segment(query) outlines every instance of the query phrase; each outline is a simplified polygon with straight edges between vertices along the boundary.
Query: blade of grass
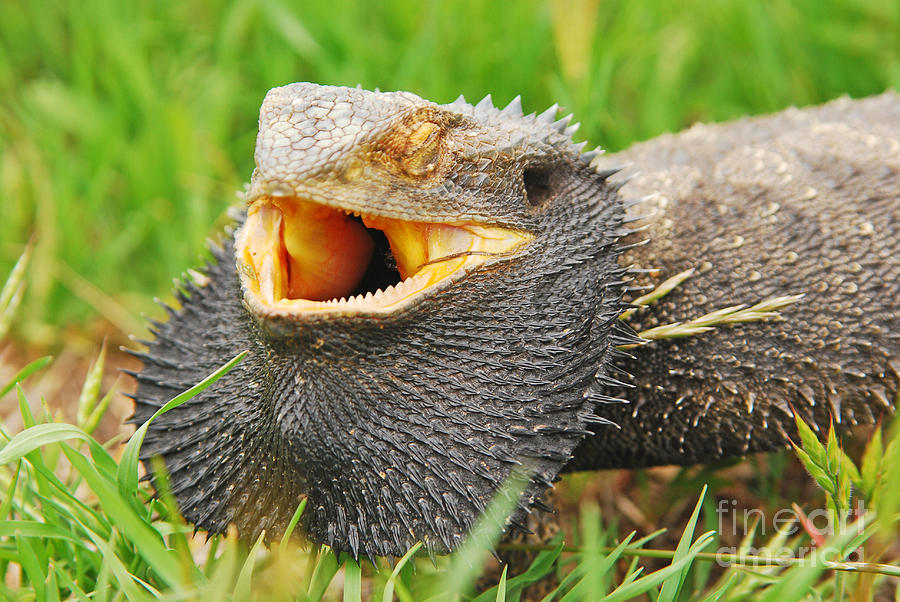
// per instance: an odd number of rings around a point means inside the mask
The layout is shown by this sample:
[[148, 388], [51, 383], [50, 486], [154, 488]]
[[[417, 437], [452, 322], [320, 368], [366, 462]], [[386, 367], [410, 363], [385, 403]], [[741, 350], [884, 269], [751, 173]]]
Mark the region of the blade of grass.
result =
[[336, 555], [332, 549], [323, 547], [319, 555], [312, 577], [307, 594], [309, 598], [316, 602], [322, 599], [328, 587], [331, 583], [340, 566]]
[[462, 596], [472, 587], [493, 548], [505, 529], [505, 519], [511, 515], [530, 480], [528, 469], [523, 466], [517, 470], [511, 471], [461, 546], [450, 556], [450, 566], [436, 586], [435, 593], [451, 599]]
[[105, 339], [97, 356], [91, 364], [89, 368], [80, 393], [77, 404], [76, 424], [83, 428], [87, 422], [97, 404], [103, 374], [107, 348]]
[[87, 595], [65, 571], [65, 570], [56, 563], [52, 567], [56, 575], [62, 586], [69, 590], [80, 602], [91, 602], [91, 599]]
[[24, 296], [26, 267], [29, 261], [33, 245], [29, 243], [17, 261], [0, 291], [0, 340], [4, 339], [9, 330], [17, 310]]
[[216, 566], [217, 562], [216, 556], [220, 545], [225, 538], [221, 536], [215, 536], [211, 538], [206, 557], [206, 562], [204, 568], [204, 573], [207, 577], [211, 576]]
[[19, 371], [7, 385], [0, 389], [0, 397], [2, 397], [20, 382], [25, 380], [30, 375], [44, 367], [52, 361], [52, 356], [44, 356], [31, 362]]
[[110, 576], [112, 572], [111, 565], [114, 559], [103, 555], [99, 571], [99, 575], [97, 579], [93, 594], [97, 600], [104, 602], [109, 599], [110, 580]]
[[19, 384], [15, 384], [20, 414], [23, 422], [23, 426], [27, 429], [35, 425], [36, 423], [23, 389]]
[[308, 498], [304, 498], [299, 504], [292, 517], [285, 532], [282, 537], [279, 546], [282, 553], [286, 551], [288, 544], [296, 526], [306, 506]]
[[5, 520], [10, 514], [13, 504], [15, 494], [22, 466], [22, 462], [18, 462], [14, 471], [8, 487], [6, 497], [0, 505], [0, 520]]
[[[561, 600], [571, 601], [578, 600], [583, 593], [590, 573], [601, 575], [612, 569], [630, 543], [636, 532], [632, 531], [613, 551], [598, 559], [600, 561], [592, 563], [587, 561], [582, 563], [560, 583], [559, 587], [553, 592], [552, 596], [565, 591], [571, 586], [572, 587]], [[572, 586], [575, 579], [571, 579], [572, 574], [577, 578], [577, 582]], [[599, 556], [599, 552], [593, 552]], [[549, 595], [546, 599], [552, 599]]]
[[[57, 511], [59, 516], [73, 518], [83, 523], [91, 523], [91, 528], [97, 532], [104, 534], [109, 531], [109, 526], [102, 514], [89, 506], [81, 500], [71, 491], [52, 473], [43, 465], [32, 465], [37, 475], [35, 479], [41, 482], [38, 488], [46, 488], [49, 495], [43, 495], [38, 492], [34, 493], [35, 497], [40, 500], [45, 519], [49, 514], [44, 508], [51, 508]], [[58, 498], [64, 501], [66, 505], [57, 503], [54, 498]], [[81, 515], [76, 517], [76, 511]]]
[[674, 290], [694, 274], [696, 268], [690, 268], [665, 280], [652, 291], [633, 300], [631, 304], [638, 307], [633, 307], [620, 314], [619, 319], [627, 321], [636, 311], [644, 309], [665, 296]]
[[48, 566], [48, 575], [45, 587], [46, 602], [60, 602], [59, 589], [57, 584], [56, 573], [54, 569], [55, 564], [51, 562]]
[[258, 538], [249, 551], [246, 559], [240, 570], [233, 592], [232, 600], [239, 602], [249, 601], [251, 598], [251, 587], [253, 572], [257, 558], [257, 553], [265, 538], [265, 530], [263, 530]]
[[732, 570], [720, 581], [717, 588], [712, 592], [702, 599], [702, 602], [717, 602], [723, 598], [732, 588], [741, 577], [739, 573], [735, 570]]
[[137, 490], [138, 476], [138, 456], [145, 435], [150, 425], [157, 417], [191, 399], [211, 385], [229, 371], [246, 355], [248, 351], [243, 351], [227, 363], [200, 382], [163, 405], [142, 425], [138, 428], [129, 441], [123, 453], [118, 467], [117, 478], [119, 490], [123, 495], [130, 496]]
[[[564, 543], [564, 538], [560, 535], [555, 538], [554, 549], [540, 552], [525, 572], [508, 579], [505, 586], [506, 592], [515, 599], [525, 587], [540, 580], [552, 571], [554, 564], [561, 554]], [[499, 594], [500, 588], [498, 584], [475, 598], [472, 602], [487, 602]]]
[[16, 537], [15, 542], [18, 553], [18, 557], [17, 561], [21, 566], [25, 576], [33, 589], [37, 600], [44, 600], [46, 597], [45, 583], [46, 575], [41, 567], [41, 563], [31, 544], [31, 539], [27, 537]]
[[[184, 572], [175, 553], [165, 547], [160, 535], [137, 514], [132, 506], [119, 492], [112, 483], [106, 481], [86, 459], [74, 449], [63, 443], [63, 452], [75, 469], [79, 471], [99, 501], [104, 513], [109, 519], [111, 524], [116, 525], [120, 533], [134, 544], [137, 552], [163, 581], [170, 586], [178, 585], [184, 576]], [[200, 573], [194, 565], [192, 573]]]
[[866, 516], [862, 516], [851, 528], [830, 538], [823, 547], [817, 548], [811, 556], [804, 562], [793, 567], [789, 572], [783, 573], [779, 579], [759, 598], [760, 602], [782, 602], [786, 600], [798, 600], [806, 596], [815, 582], [828, 567], [826, 556], [838, 554], [838, 561], [842, 551], [846, 549], [848, 543], [854, 539], [866, 520]]
[[343, 602], [362, 602], [362, 576], [361, 565], [352, 559], [348, 558], [344, 563], [344, 581]]
[[632, 581], [627, 579], [605, 599], [609, 602], [615, 602], [621, 600], [628, 600], [644, 594], [664, 581], [670, 576], [679, 574], [685, 567], [690, 565], [696, 556], [710, 543], [716, 538], [714, 532], [708, 532], [699, 537], [684, 557], [664, 568]]
[[77, 426], [64, 423], [53, 423], [36, 425], [20, 432], [0, 450], [0, 465], [20, 460], [44, 446], [54, 443], [58, 443], [71, 439], [77, 439], [87, 442], [93, 459], [99, 470], [106, 471], [115, 471], [115, 461], [106, 450], [89, 435]]
[[105, 396], [96, 404], [91, 413], [83, 425], [84, 431], [90, 434], [96, 429], [106, 412], [117, 391], [117, 386], [119, 381], [118, 377]]
[[653, 539], [665, 533], [668, 529], [661, 528], [635, 541], [632, 547], [636, 548], [640, 548]]
[[496, 602], [506, 602], [507, 586], [507, 574], [508, 566], [504, 566], [497, 588]]
[[[26, 269], [33, 248], [33, 244], [29, 242], [17, 260], [9, 274], [0, 292], [0, 312], [9, 310], [13, 297], [20, 288], [26, 273]], [[0, 335], [0, 339], [4, 338]]]
[[209, 600], [224, 600], [228, 598], [229, 590], [233, 590], [232, 584], [236, 581], [236, 577], [240, 560], [240, 545], [234, 534], [230, 533], [227, 537], [221, 536], [217, 539], [224, 543], [224, 549], [222, 554], [215, 562], [211, 562], [212, 556], [208, 556], [208, 565], [213, 564], [214, 568], [211, 576], [208, 580], [211, 588], [206, 592]]
[[418, 542], [408, 550], [406, 554], [398, 561], [384, 587], [382, 598], [382, 602], [392, 602], [394, 595], [394, 589], [398, 576], [403, 568], [425, 544]]
[[896, 514], [900, 509], [900, 417], [895, 417], [891, 426], [890, 434], [881, 463], [883, 476], [877, 497], [876, 506], [880, 532], [889, 540], [896, 537], [898, 527], [897, 523]]
[[[677, 546], [672, 561], [673, 563], [685, 557], [690, 549], [691, 542], [702, 505], [702, 503], [707, 491], [707, 486], [704, 485], [694, 510], [685, 528]], [[690, 569], [689, 563], [678, 573], [669, 577], [664, 581], [660, 594], [658, 598], [658, 602], [675, 602], [677, 599], [683, 587], [684, 582]]]
[[882, 430], [879, 424], [873, 431], [872, 436], [867, 445], [862, 460], [860, 482], [858, 486], [867, 500], [872, 501], [876, 486], [879, 479], [882, 468], [882, 461], [884, 450], [882, 439]]
[[[156, 495], [149, 506], [158, 508], [158, 512], [168, 523], [154, 525], [157, 531], [164, 535], [168, 544], [169, 548], [176, 550], [182, 564], [186, 566], [194, 563], [187, 536], [190, 531], [183, 523], [176, 500], [172, 494], [167, 473], [161, 458], [155, 457], [150, 460], [155, 477]], [[165, 534], [163, 527], [171, 527], [171, 529], [165, 529]], [[148, 517], [147, 521], [151, 522], [152, 518]], [[152, 517], [152, 512], [147, 513]]]
[[[153, 594], [157, 600], [159, 596], [159, 592], [152, 588], [148, 588], [147, 584], [140, 580], [129, 572], [110, 543], [89, 530], [85, 529], [87, 535], [102, 554], [104, 562], [115, 579], [127, 599], [134, 602], [142, 602], [151, 600], [150, 595], [144, 593], [138, 588], [138, 584], [146, 588], [148, 593]], [[114, 530], [113, 537], [116, 535]]]
[[81, 547], [85, 547], [84, 542], [70, 531], [54, 524], [46, 523], [33, 520], [20, 520], [6, 520], [0, 521], [0, 537], [28, 538], [29, 537], [43, 539], [63, 539], [72, 542]]

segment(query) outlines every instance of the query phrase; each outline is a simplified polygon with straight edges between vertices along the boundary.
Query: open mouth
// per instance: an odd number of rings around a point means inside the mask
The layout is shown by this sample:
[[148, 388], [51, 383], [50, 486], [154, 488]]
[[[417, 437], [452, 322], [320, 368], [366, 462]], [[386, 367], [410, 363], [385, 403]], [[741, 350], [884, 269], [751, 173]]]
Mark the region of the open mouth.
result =
[[253, 201], [249, 207], [247, 219], [237, 236], [237, 257], [242, 267], [240, 272], [245, 291], [267, 310], [277, 313], [390, 313], [398, 310], [435, 288], [459, 277], [491, 259], [512, 254], [532, 236], [519, 231], [470, 223], [452, 224], [407, 221], [355, 213], [292, 197], [265, 197]]

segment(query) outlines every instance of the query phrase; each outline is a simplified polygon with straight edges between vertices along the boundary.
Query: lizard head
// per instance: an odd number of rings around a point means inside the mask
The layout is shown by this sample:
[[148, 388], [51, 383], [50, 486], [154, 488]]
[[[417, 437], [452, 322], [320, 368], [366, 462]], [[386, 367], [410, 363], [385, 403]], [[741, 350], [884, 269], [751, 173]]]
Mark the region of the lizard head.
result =
[[162, 456], [183, 514], [201, 527], [221, 532], [232, 522], [245, 537], [283, 532], [302, 496], [309, 500], [300, 524], [311, 539], [355, 554], [400, 555], [418, 540], [437, 553], [457, 547], [513, 470], [523, 470], [529, 479], [507, 524], [515, 525], [537, 505], [594, 421], [592, 393], [605, 373], [621, 303], [623, 271], [617, 264], [622, 208], [613, 188], [570, 137], [575, 130], [551, 108], [542, 115], [523, 115], [518, 100], [501, 111], [487, 99], [474, 106], [462, 99], [440, 106], [410, 94], [295, 84], [271, 90], [262, 106], [255, 164], [242, 225], [216, 254], [202, 287], [188, 282], [182, 308], [158, 326], [138, 380], [136, 422], [147, 418], [159, 405], [246, 348], [249, 356], [211, 388], [151, 423], [142, 454]]
[[395, 315], [409, 309], [477, 268], [529, 252], [529, 245], [542, 228], [546, 205], [564, 174], [558, 170], [559, 162], [571, 167], [591, 160], [571, 144], [572, 127], [550, 115], [541, 119], [523, 116], [518, 101], [502, 112], [488, 102], [474, 107], [463, 100], [442, 107], [405, 92], [380, 93], [299, 83], [271, 90], [262, 105], [255, 158], [257, 166], [248, 193], [249, 209], [246, 223], [237, 235], [237, 259], [247, 305], [266, 324], [296, 325], [311, 321]]

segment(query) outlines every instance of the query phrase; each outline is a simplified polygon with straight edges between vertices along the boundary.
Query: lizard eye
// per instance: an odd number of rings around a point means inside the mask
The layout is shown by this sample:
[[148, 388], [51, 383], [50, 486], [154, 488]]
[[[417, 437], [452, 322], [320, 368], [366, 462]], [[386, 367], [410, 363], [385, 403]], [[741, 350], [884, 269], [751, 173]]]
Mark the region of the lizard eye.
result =
[[428, 175], [436, 168], [440, 148], [441, 127], [435, 123], [429, 121], [425, 121], [414, 128], [405, 141], [404, 157], [400, 160], [403, 168], [409, 175], [420, 176]]

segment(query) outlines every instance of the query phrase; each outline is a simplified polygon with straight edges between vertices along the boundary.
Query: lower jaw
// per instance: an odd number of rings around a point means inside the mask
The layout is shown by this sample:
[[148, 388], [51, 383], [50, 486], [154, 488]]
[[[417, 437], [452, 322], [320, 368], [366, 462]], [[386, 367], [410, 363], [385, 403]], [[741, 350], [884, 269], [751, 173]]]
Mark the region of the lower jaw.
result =
[[[489, 261], [514, 254], [531, 240], [532, 235], [521, 231], [470, 223], [450, 224], [406, 221], [350, 213], [297, 198], [261, 198], [250, 204], [246, 221], [236, 235], [236, 259], [246, 300], [255, 313], [296, 318], [359, 314], [385, 315], [397, 312]], [[376, 229], [386, 236], [396, 268], [392, 282], [367, 290], [359, 288], [363, 277], [374, 268], [393, 269], [375, 264], [380, 261], [372, 234]]]

